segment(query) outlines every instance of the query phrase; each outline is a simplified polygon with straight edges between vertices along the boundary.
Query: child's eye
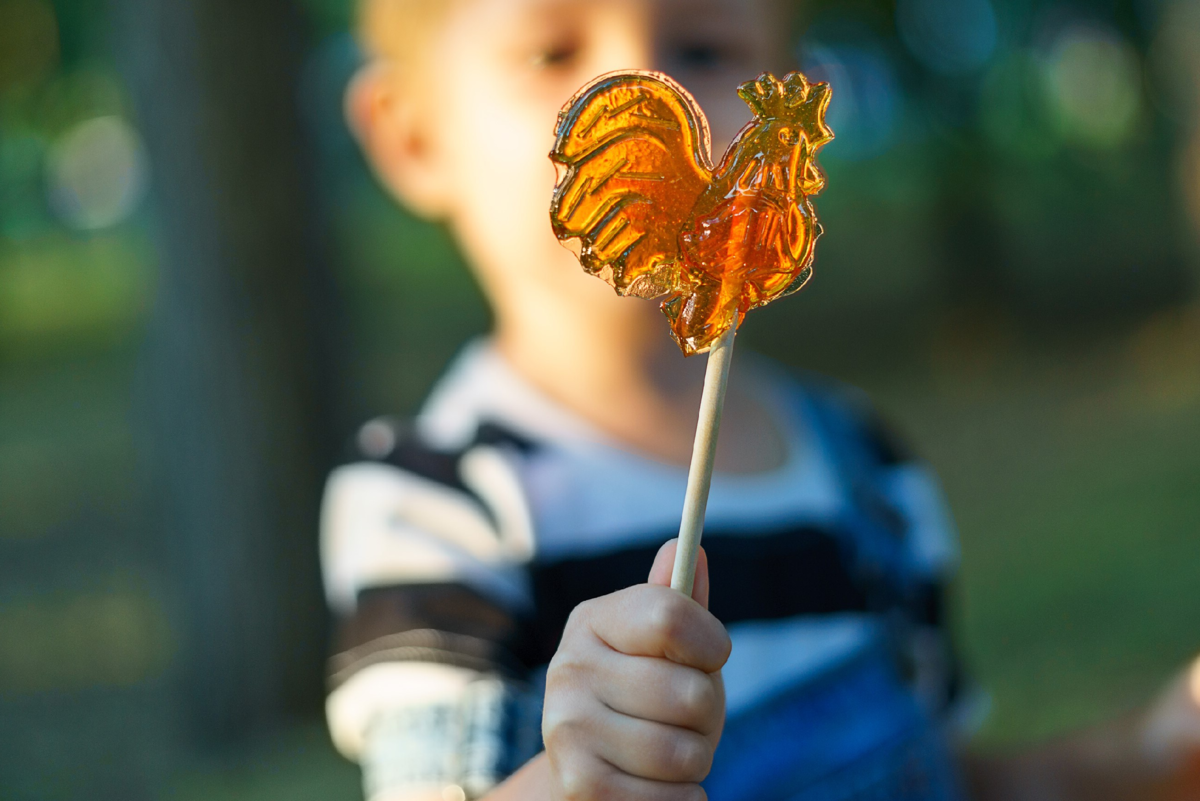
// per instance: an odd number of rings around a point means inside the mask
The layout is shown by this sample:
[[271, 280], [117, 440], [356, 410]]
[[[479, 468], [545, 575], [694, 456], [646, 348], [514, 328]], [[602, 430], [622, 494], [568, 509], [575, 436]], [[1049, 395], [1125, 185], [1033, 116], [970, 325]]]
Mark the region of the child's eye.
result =
[[539, 49], [531, 58], [531, 65], [537, 69], [550, 69], [568, 66], [574, 61], [578, 54], [579, 50], [578, 44], [574, 42], [565, 42]]

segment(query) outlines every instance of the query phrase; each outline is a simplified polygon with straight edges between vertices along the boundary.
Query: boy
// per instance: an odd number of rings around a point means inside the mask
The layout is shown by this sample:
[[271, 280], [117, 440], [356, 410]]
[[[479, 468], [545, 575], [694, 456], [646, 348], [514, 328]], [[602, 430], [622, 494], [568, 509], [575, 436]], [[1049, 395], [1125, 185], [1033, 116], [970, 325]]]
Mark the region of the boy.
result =
[[[681, 358], [654, 303], [618, 298], [555, 242], [546, 216], [554, 172], [548, 157], [557, 111], [576, 89], [599, 74], [623, 67], [667, 71], [693, 92], [708, 115], [718, 155], [749, 115], [733, 88], [762, 71], [787, 72], [787, 8], [775, 0], [364, 0], [362, 32], [371, 58], [347, 92], [348, 117], [380, 179], [412, 210], [448, 223], [493, 305], [496, 330], [457, 359], [412, 426], [374, 420], [359, 433], [359, 458], [331, 475], [323, 516], [323, 556], [330, 601], [343, 620], [327, 708], [338, 748], [361, 762], [371, 801], [462, 799], [736, 799], [948, 799], [964, 797], [947, 739], [964, 693], [945, 634], [939, 596], [956, 560], [949, 524], [931, 476], [886, 438], [853, 395], [811, 382], [803, 386], [743, 352], [734, 364], [704, 539], [714, 575], [702, 559], [693, 600], [668, 590], [673, 544], [659, 547], [677, 525], [705, 363]], [[969, 763], [966, 773], [980, 799], [1157, 798], [1200, 790], [1180, 777], [1200, 750], [1200, 693], [1183, 680], [1156, 715], [1016, 760]]]

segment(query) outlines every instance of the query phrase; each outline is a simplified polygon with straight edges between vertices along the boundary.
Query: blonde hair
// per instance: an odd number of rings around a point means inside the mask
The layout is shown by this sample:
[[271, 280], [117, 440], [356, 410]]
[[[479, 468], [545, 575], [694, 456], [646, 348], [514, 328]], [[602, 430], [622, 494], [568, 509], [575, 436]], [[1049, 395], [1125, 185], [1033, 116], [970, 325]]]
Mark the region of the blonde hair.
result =
[[453, 8], [458, 0], [359, 0], [357, 6], [356, 37], [369, 59], [387, 59], [409, 67], [422, 57], [437, 26]]
[[[358, 0], [355, 27], [357, 40], [369, 59], [384, 59], [394, 62], [407, 71], [420, 63], [439, 25], [461, 0]], [[768, 0], [767, 7], [782, 15], [789, 36], [795, 36], [811, 9], [796, 0]]]

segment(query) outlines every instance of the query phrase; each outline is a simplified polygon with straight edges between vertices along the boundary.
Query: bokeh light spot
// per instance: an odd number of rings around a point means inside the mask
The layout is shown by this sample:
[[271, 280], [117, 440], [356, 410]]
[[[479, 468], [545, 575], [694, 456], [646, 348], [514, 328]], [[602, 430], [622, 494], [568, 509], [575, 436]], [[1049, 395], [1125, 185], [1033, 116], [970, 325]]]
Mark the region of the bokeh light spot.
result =
[[895, 144], [902, 99], [893, 67], [883, 55], [873, 50], [851, 45], [826, 46], [815, 44], [805, 49], [804, 72], [813, 81], [827, 81], [835, 88], [826, 119], [836, 136], [828, 151], [831, 157], [851, 161], [868, 159], [885, 153]]
[[939, 73], [950, 74], [969, 72], [980, 68], [987, 64], [996, 49], [998, 38], [998, 27], [994, 8], [989, 0], [899, 0], [896, 7], [896, 22], [901, 37], [908, 48], [926, 66]]
[[147, 169], [143, 146], [137, 132], [126, 122], [115, 115], [90, 119], [72, 128], [52, 146], [48, 167], [49, 200], [52, 207], [64, 222], [73, 227], [86, 230], [103, 228], [119, 222], [131, 214], [145, 195], [147, 184]]
[[1065, 137], [1072, 142], [1099, 149], [1112, 149], [1125, 144], [1136, 131], [1142, 106], [1140, 65], [1132, 48], [1115, 31], [1092, 24], [1075, 24], [1064, 29], [1053, 43], [1044, 65], [1053, 111]]

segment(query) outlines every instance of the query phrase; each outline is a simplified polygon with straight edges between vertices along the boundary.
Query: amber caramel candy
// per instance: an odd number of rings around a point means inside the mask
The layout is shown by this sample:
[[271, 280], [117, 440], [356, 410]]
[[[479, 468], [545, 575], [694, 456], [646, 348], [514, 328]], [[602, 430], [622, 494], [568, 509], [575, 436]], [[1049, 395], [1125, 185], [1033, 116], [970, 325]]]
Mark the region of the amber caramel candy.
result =
[[831, 95], [828, 83], [810, 84], [801, 73], [791, 72], [782, 81], [767, 73], [737, 89], [755, 115], [733, 141], [717, 168], [712, 166], [708, 122], [692, 95], [661, 72], [628, 71], [605, 74], [579, 91], [559, 114], [555, 146], [550, 156], [560, 170], [551, 205], [551, 223], [557, 238], [577, 253], [584, 270], [607, 281], [621, 295], [660, 297], [675, 339], [686, 355], [705, 351], [732, 325], [740, 323], [746, 312], [799, 289], [810, 277], [815, 241], [822, 231], [809, 197], [820, 192], [826, 182], [815, 162], [816, 151], [834, 137], [823, 118]]

